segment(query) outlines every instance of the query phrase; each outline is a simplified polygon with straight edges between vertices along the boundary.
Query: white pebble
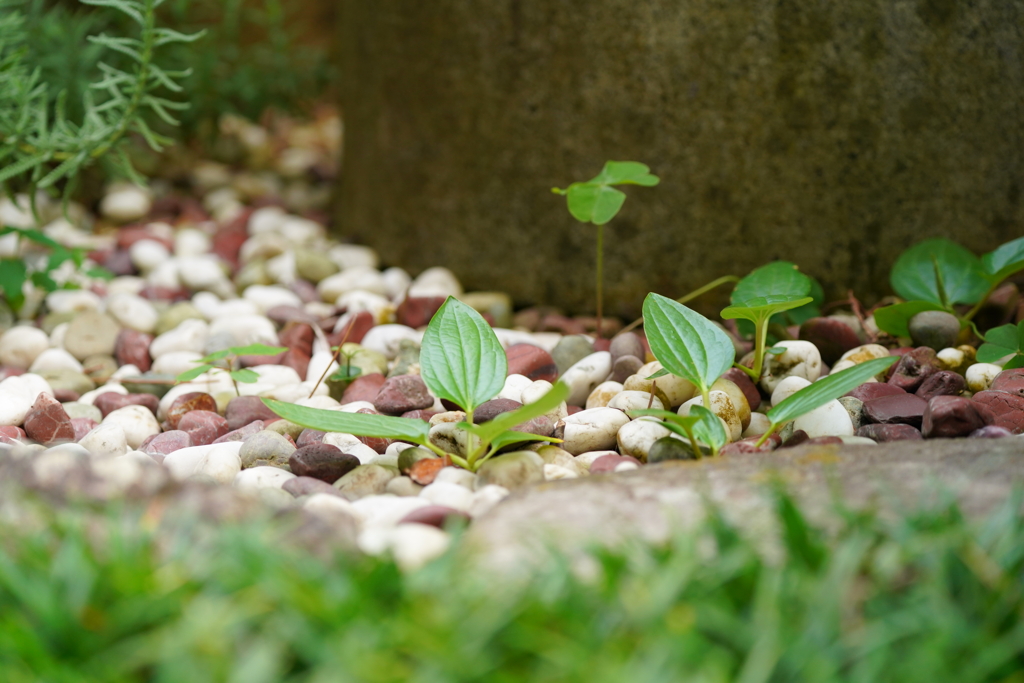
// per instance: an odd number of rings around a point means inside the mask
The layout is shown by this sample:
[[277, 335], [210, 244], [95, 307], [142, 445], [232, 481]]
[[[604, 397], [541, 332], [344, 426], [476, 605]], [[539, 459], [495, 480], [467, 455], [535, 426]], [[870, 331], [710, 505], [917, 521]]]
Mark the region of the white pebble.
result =
[[107, 299], [107, 313], [122, 326], [136, 330], [143, 333], [152, 333], [156, 327], [159, 316], [154, 306], [148, 301], [139, 296], [132, 294], [123, 293], [111, 295]]
[[150, 354], [153, 359], [157, 359], [164, 354], [174, 352], [189, 351], [202, 354], [205, 344], [210, 334], [210, 327], [205, 321], [194, 319], [186, 319], [176, 327], [156, 337], [150, 345]]
[[760, 384], [768, 393], [772, 393], [779, 382], [788, 377], [800, 377], [809, 381], [813, 382], [819, 378], [821, 370], [821, 358], [819, 350], [812, 342], [787, 340], [778, 342], [776, 346], [787, 349], [780, 355], [766, 354]]
[[35, 373], [54, 370], [71, 370], [79, 373], [83, 372], [83, 366], [76, 358], [66, 351], [60, 348], [48, 348], [38, 355], [32, 363], [29, 371]]
[[560, 380], [570, 388], [570, 394], [566, 401], [568, 405], [584, 406], [588, 397], [595, 387], [607, 379], [612, 367], [611, 354], [606, 351], [599, 351], [585, 357], [566, 370]]
[[125, 432], [119, 424], [105, 423], [97, 426], [79, 440], [79, 445], [87, 449], [94, 457], [116, 457], [126, 454], [129, 449]]
[[296, 475], [280, 468], [269, 466], [259, 466], [240, 471], [234, 478], [233, 485], [240, 490], [254, 492], [264, 488], [273, 488], [280, 489], [289, 479], [294, 479]]
[[833, 400], [796, 418], [794, 422], [794, 430], [804, 430], [811, 438], [826, 436], [852, 436], [854, 432], [852, 421], [844, 406], [837, 400]]
[[467, 511], [472, 503], [473, 497], [473, 492], [461, 485], [453, 483], [436, 481], [422, 489], [419, 495], [434, 504], [452, 508], [461, 511]]
[[563, 432], [561, 448], [575, 456], [590, 451], [596, 451], [614, 448], [618, 432], [631, 420], [623, 411], [605, 407], [580, 411], [561, 420], [555, 427]]
[[124, 431], [128, 445], [132, 449], [138, 449], [144, 440], [150, 436], [160, 433], [160, 426], [152, 412], [146, 407], [139, 405], [129, 405], [110, 412], [100, 424], [112, 424], [120, 426]]
[[989, 389], [996, 376], [1003, 370], [1000, 366], [990, 363], [976, 363], [967, 368], [965, 375], [966, 383], [969, 390], [975, 393]]
[[45, 332], [38, 328], [19, 325], [9, 329], [0, 336], [0, 364], [11, 368], [28, 369], [36, 358], [49, 347], [50, 342]]

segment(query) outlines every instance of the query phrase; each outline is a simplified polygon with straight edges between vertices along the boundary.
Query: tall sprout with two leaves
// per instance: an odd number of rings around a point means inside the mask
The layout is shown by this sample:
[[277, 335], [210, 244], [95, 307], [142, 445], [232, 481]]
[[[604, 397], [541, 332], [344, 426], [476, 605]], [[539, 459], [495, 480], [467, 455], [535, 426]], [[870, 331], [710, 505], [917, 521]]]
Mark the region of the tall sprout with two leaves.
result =
[[501, 449], [512, 444], [534, 441], [558, 442], [558, 439], [515, 431], [514, 427], [556, 409], [569, 395], [568, 387], [559, 382], [538, 401], [501, 415], [483, 424], [473, 424], [475, 408], [495, 397], [503, 387], [507, 371], [507, 359], [496, 335], [479, 313], [450, 296], [433, 317], [424, 335], [420, 353], [421, 378], [434, 395], [453, 402], [466, 412], [467, 421], [457, 425], [470, 433], [469, 446], [462, 455], [445, 451], [429, 439], [430, 425], [423, 420], [310, 408], [265, 398], [263, 402], [279, 416], [302, 426], [329, 432], [343, 432], [360, 436], [386, 438], [417, 444], [448, 458], [456, 465], [474, 472]]
[[596, 334], [600, 338], [603, 315], [603, 251], [604, 225], [617, 215], [627, 196], [615, 187], [621, 185], [655, 186], [660, 182], [659, 178], [651, 173], [647, 165], [637, 162], [607, 161], [600, 174], [588, 181], [574, 183], [565, 189], [553, 188], [553, 193], [566, 196], [568, 208], [572, 216], [582, 223], [591, 223], [597, 226], [596, 271], [596, 311], [597, 321]]
[[[909, 320], [918, 313], [931, 310], [945, 311], [958, 316], [962, 325], [969, 325], [998, 286], [1010, 276], [1024, 270], [1024, 237], [1006, 243], [979, 258], [965, 247], [945, 238], [924, 240], [904, 251], [897, 260], [890, 273], [890, 281], [893, 289], [905, 302], [878, 309], [873, 316], [879, 328], [896, 337], [909, 337]], [[970, 306], [969, 310], [961, 315], [956, 306]]]

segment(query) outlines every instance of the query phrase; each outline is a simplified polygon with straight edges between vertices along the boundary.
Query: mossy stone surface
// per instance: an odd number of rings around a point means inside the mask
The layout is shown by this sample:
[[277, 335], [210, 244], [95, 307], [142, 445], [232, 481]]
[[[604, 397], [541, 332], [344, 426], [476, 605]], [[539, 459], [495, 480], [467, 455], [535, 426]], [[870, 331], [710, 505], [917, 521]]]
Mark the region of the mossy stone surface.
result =
[[[900, 250], [925, 237], [948, 236], [979, 252], [1021, 235], [1024, 138], [1024, 0], [996, 0], [967, 4], [944, 0], [842, 3], [734, 0], [594, 0], [587, 2], [437, 0], [427, 3], [369, 3], [341, 0], [340, 58], [346, 133], [338, 215], [338, 233], [375, 246], [394, 264], [416, 270], [439, 264], [455, 270], [468, 289], [508, 290], [518, 303], [555, 303], [583, 313], [593, 308], [595, 228], [575, 223], [550, 188], [593, 177], [607, 159], [644, 161], [663, 179], [657, 188], [628, 188], [625, 209], [606, 228], [606, 312], [634, 313], [649, 290], [677, 297], [725, 273], [740, 274], [776, 257], [793, 260], [824, 283], [831, 297], [851, 287], [868, 300], [888, 292], [888, 268]], [[724, 302], [725, 292], [701, 301], [707, 308]]]

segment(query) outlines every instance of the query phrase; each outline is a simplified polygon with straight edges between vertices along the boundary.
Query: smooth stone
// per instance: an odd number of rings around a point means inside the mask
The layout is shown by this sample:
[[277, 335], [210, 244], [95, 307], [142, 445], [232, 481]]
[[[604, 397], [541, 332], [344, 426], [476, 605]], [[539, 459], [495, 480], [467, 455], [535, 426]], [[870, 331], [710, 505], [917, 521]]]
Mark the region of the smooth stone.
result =
[[952, 314], [942, 311], [924, 311], [913, 315], [908, 324], [911, 338], [915, 346], [929, 347], [936, 351], [946, 348], [955, 346], [961, 328], [960, 321]]
[[93, 402], [94, 406], [100, 409], [101, 413], [104, 417], [115, 410], [131, 405], [139, 405], [145, 407], [151, 411], [155, 416], [157, 412], [159, 404], [159, 400], [154, 396], [150, 394], [123, 394], [111, 392], [107, 392], [97, 396]]
[[149, 351], [152, 358], [157, 359], [163, 354], [172, 352], [189, 351], [196, 353], [203, 353], [205, 344], [209, 334], [209, 325], [203, 320], [190, 318], [183, 321], [176, 327], [157, 336], [150, 345]]
[[591, 451], [599, 451], [615, 448], [618, 432], [630, 421], [628, 416], [622, 411], [606, 407], [601, 407], [581, 411], [560, 420], [555, 426], [555, 437], [563, 440], [561, 448], [573, 455], [577, 455]]
[[645, 461], [650, 449], [657, 440], [665, 437], [680, 438], [669, 430], [659, 421], [641, 418], [624, 425], [619, 429], [616, 438], [618, 448], [621, 454], [633, 456], [641, 461]]
[[912, 394], [904, 394], [885, 396], [869, 400], [864, 402], [864, 415], [869, 422], [883, 424], [908, 424], [919, 429], [921, 425], [927, 402]]
[[646, 354], [646, 348], [641, 338], [638, 334], [631, 332], [626, 332], [613, 337], [609, 346], [608, 350], [612, 357], [613, 363], [619, 359], [625, 357], [633, 357], [643, 361]]
[[471, 518], [464, 510], [436, 504], [418, 508], [410, 512], [400, 520], [398, 524], [420, 524], [443, 529], [453, 524], [463, 524]]
[[764, 368], [760, 383], [761, 387], [768, 393], [772, 393], [779, 382], [788, 377], [797, 376], [813, 382], [820, 377], [822, 366], [822, 359], [819, 351], [812, 343], [805, 341], [780, 341], [775, 345], [786, 349], [783, 353], [776, 355], [767, 354], [764, 363]]
[[61, 405], [71, 419], [82, 418], [88, 418], [98, 423], [102, 420], [103, 416], [99, 409], [92, 405], [78, 402], [66, 402]]
[[[761, 435], [746, 436], [738, 441], [727, 444], [719, 451], [719, 457], [739, 457], [769, 453], [781, 447], [781, 439], [777, 434], [769, 438], [764, 443], [760, 443]], [[799, 433], [806, 436], [804, 432]]]
[[704, 406], [703, 396], [698, 395], [683, 404], [677, 411], [679, 415], [688, 416], [692, 406], [697, 405], [707, 407], [722, 420], [729, 441], [735, 441], [741, 438], [743, 428], [739, 410], [733, 402], [731, 397], [724, 391], [714, 390], [709, 392], [710, 406]]
[[523, 406], [521, 402], [515, 400], [502, 398], [496, 398], [483, 403], [474, 410], [474, 424], [480, 424], [489, 422], [499, 415], [508, 412], [514, 411]]
[[590, 465], [589, 472], [594, 475], [612, 473], [623, 470], [618, 469], [624, 465], [630, 465], [634, 468], [639, 467], [640, 463], [636, 458], [629, 456], [624, 456], [612, 453], [603, 455], [594, 460]]
[[382, 374], [375, 373], [369, 374], [361, 375], [351, 382], [344, 390], [344, 392], [339, 400], [341, 404], [367, 401], [371, 403], [375, 400], [387, 378]]
[[934, 349], [926, 347], [917, 347], [902, 355], [893, 368], [887, 383], [898, 387], [909, 393], [915, 392], [926, 379], [940, 370]]
[[302, 432], [299, 437], [295, 439], [296, 447], [299, 448], [309, 445], [322, 443], [325, 432], [316, 429], [306, 428]]
[[510, 490], [533, 483], [544, 481], [544, 461], [537, 453], [530, 451], [515, 451], [493, 457], [482, 465], [477, 472], [477, 481], [479, 487], [494, 485]]
[[0, 365], [12, 368], [28, 369], [37, 357], [51, 345], [46, 333], [34, 327], [20, 325], [9, 329], [0, 336]]
[[446, 297], [438, 296], [418, 297], [410, 296], [404, 298], [396, 310], [396, 318], [398, 323], [414, 329], [425, 327], [434, 315], [446, 301]]
[[894, 385], [882, 382], [866, 382], [847, 393], [846, 396], [857, 398], [864, 402], [885, 396], [895, 396], [902, 395], [906, 393], [903, 389]]
[[843, 406], [850, 418], [853, 427], [855, 431], [864, 423], [864, 416], [863, 401], [853, 396], [844, 396], [837, 399]]
[[422, 489], [419, 496], [433, 504], [458, 510], [464, 512], [468, 510], [473, 501], [473, 491], [458, 484], [441, 481], [436, 480]]
[[361, 346], [366, 349], [380, 354], [389, 361], [397, 357], [402, 340], [410, 340], [419, 343], [422, 335], [415, 330], [404, 325], [392, 324], [383, 324], [371, 328], [362, 339]]
[[509, 346], [505, 351], [508, 364], [507, 374], [524, 376], [532, 381], [543, 380], [553, 383], [559, 375], [559, 370], [552, 355], [540, 347], [526, 343], [520, 343]]
[[969, 434], [967, 438], [1002, 438], [1013, 435], [1014, 433], [1004, 427], [1002, 427], [995, 425], [987, 425]]
[[65, 350], [60, 348], [48, 348], [38, 355], [32, 363], [28, 370], [30, 372], [44, 376], [47, 372], [68, 371], [81, 374], [83, 370], [82, 364], [73, 356]]
[[924, 413], [921, 431], [924, 438], [951, 438], [965, 436], [995, 422], [995, 414], [982, 404], [960, 396], [939, 395], [929, 399]]
[[822, 362], [828, 365], [832, 365], [846, 352], [856, 347], [861, 343], [855, 330], [841, 320], [828, 317], [814, 317], [801, 324], [799, 331], [798, 338], [811, 343], [819, 350]]
[[732, 402], [740, 421], [742, 429], [746, 429], [750, 422], [751, 418], [751, 408], [747, 400], [746, 395], [735, 383], [730, 380], [721, 377], [714, 382], [710, 388], [711, 391], [721, 391], [727, 394]]
[[623, 384], [615, 381], [607, 381], [598, 385], [587, 398], [585, 409], [590, 409], [602, 407], [607, 407], [608, 403], [617, 395], [624, 390]]
[[121, 328], [117, 321], [105, 314], [94, 311], [85, 311], [76, 315], [69, 325], [65, 334], [64, 345], [66, 350], [77, 359], [83, 360], [91, 356], [102, 355], [113, 356], [118, 334]]
[[130, 329], [139, 333], [150, 334], [156, 329], [159, 314], [151, 302], [135, 294], [125, 293], [119, 293], [108, 296], [106, 303], [106, 313], [123, 329]]
[[107, 383], [115, 374], [119, 369], [117, 362], [114, 358], [108, 355], [98, 355], [87, 357], [82, 361], [84, 370], [89, 378], [97, 385], [101, 385]]
[[188, 433], [181, 430], [170, 430], [153, 436], [140, 445], [140, 450], [148, 454], [156, 454], [167, 455], [181, 449], [191, 447], [194, 445]]
[[[74, 431], [74, 441], [78, 442], [87, 434], [98, 426], [99, 422], [87, 417], [70, 418], [72, 427]], [[10, 429], [8, 428], [0, 428], [0, 430], [5, 429]]]
[[45, 445], [50, 445], [58, 442], [75, 440], [75, 430], [70, 418], [57, 400], [45, 393], [41, 393], [31, 407], [24, 421], [23, 428], [27, 437]]
[[965, 374], [965, 378], [968, 390], [976, 394], [990, 389], [995, 379], [1003, 370], [1000, 366], [989, 363], [976, 363], [967, 368]]
[[230, 431], [214, 440], [214, 444], [232, 441], [243, 441], [250, 436], [264, 430], [266, 424], [261, 420], [257, 420], [246, 425], [238, 429]]
[[639, 372], [643, 365], [642, 359], [632, 356], [622, 356], [614, 360], [612, 367], [611, 381], [618, 382], [623, 382], [633, 375]]
[[811, 440], [822, 437], [855, 435], [855, 430], [852, 419], [843, 404], [837, 400], [833, 400], [796, 418], [794, 422], [794, 429], [804, 431]]
[[[264, 430], [248, 436], [243, 440], [239, 455], [243, 469], [251, 467], [258, 463], [264, 463], [274, 466], [283, 467], [288, 465], [290, 456], [296, 452], [296, 448], [288, 438], [280, 434]], [[294, 472], [298, 475], [303, 473]]]
[[190, 302], [186, 301], [176, 303], [161, 312], [156, 326], [152, 333], [158, 336], [175, 329], [183, 322], [187, 320], [198, 320], [205, 321], [205, 316]]
[[126, 223], [139, 220], [147, 215], [152, 207], [152, 200], [148, 191], [137, 186], [125, 183], [121, 183], [114, 186], [102, 199], [100, 205], [100, 211], [104, 217], [118, 223]]
[[161, 432], [160, 426], [151, 410], [141, 405], [130, 405], [115, 410], [104, 417], [100, 426], [111, 424], [121, 427], [124, 431], [128, 446], [133, 450], [137, 449], [148, 436]]
[[736, 385], [744, 395], [751, 411], [755, 411], [762, 402], [760, 391], [750, 376], [738, 368], [732, 367], [723, 374], [720, 379], [724, 379], [729, 381]]
[[129, 446], [125, 431], [119, 424], [100, 424], [79, 440], [78, 444], [87, 450], [93, 455], [99, 457], [113, 457], [123, 455], [128, 452]]
[[291, 494], [297, 498], [304, 496], [314, 496], [318, 494], [324, 494], [341, 499], [341, 493], [329, 483], [318, 479], [306, 476], [296, 476], [295, 478], [287, 480], [282, 486], [283, 490]]
[[417, 375], [401, 375], [388, 378], [384, 381], [373, 401], [375, 409], [381, 413], [387, 415], [397, 416], [412, 410], [427, 409], [434, 405], [434, 398], [430, 393], [421, 377]]
[[86, 375], [83, 372], [64, 369], [56, 369], [54, 370], [45, 370], [37, 373], [46, 380], [54, 392], [63, 391], [72, 392], [81, 395], [95, 389], [95, 383]]
[[420, 492], [424, 487], [416, 483], [408, 476], [398, 476], [388, 482], [384, 489], [387, 494], [402, 497], [418, 497]]
[[213, 396], [204, 392], [188, 392], [175, 398], [165, 413], [165, 418], [172, 429], [178, 429], [181, 419], [188, 413], [195, 410], [217, 412], [217, 403]]
[[920, 430], [915, 427], [908, 424], [864, 424], [856, 432], [856, 436], [869, 438], [879, 443], [883, 443], [892, 441], [913, 440], [918, 440], [923, 438]]
[[1024, 368], [1016, 368], [1014, 369], [1004, 370], [995, 377], [991, 384], [991, 390], [1004, 391], [1024, 396]]
[[987, 390], [975, 393], [971, 400], [988, 408], [996, 416], [993, 424], [1007, 429], [1015, 434], [1024, 434], [1024, 398], [1018, 394], [1004, 391]]
[[149, 350], [154, 337], [150, 334], [124, 327], [119, 333], [115, 342], [114, 357], [119, 365], [134, 365], [143, 373], [152, 370], [152, 360]]
[[633, 390], [650, 392], [653, 385], [657, 391], [664, 395], [663, 401], [672, 408], [677, 408], [698, 393], [696, 387], [688, 380], [669, 374], [653, 380], [646, 379], [664, 368], [659, 362], [655, 361], [641, 367], [639, 371], [623, 383], [625, 390]]
[[225, 435], [230, 431], [228, 425], [227, 420], [215, 412], [204, 410], [193, 410], [184, 414], [177, 424], [177, 428], [188, 433], [195, 445], [206, 445]]
[[565, 402], [570, 405], [584, 406], [588, 397], [595, 387], [607, 379], [611, 371], [611, 355], [606, 351], [600, 351], [591, 354], [576, 362], [562, 374], [561, 381], [569, 387], [570, 393]]
[[[566, 335], [560, 339], [550, 354], [560, 375], [564, 375], [572, 366], [594, 353], [595, 349], [590, 339], [581, 335]], [[611, 358], [609, 353], [609, 369], [611, 364]]]
[[378, 495], [384, 493], [387, 482], [399, 475], [397, 469], [374, 464], [363, 464], [353, 469], [334, 482], [333, 486], [348, 500], [356, 500], [371, 495]]
[[332, 484], [360, 465], [359, 459], [355, 456], [344, 452], [337, 447], [329, 444], [318, 443], [303, 446], [293, 451], [289, 456], [288, 463], [291, 471], [301, 477], [308, 477]]
[[446, 267], [434, 266], [424, 270], [414, 279], [409, 288], [409, 296], [453, 296], [458, 297], [463, 294], [463, 289], [457, 277]]
[[959, 396], [967, 386], [963, 377], [958, 373], [946, 370], [941, 370], [932, 374], [924, 380], [915, 392], [917, 396], [927, 401], [936, 396]]
[[[890, 356], [889, 351], [887, 348], [878, 344], [866, 344], [854, 348], [842, 355], [839, 360], [832, 366], [831, 371], [833, 374], [863, 362], [878, 358], [886, 358]], [[888, 371], [886, 370], [875, 377], [880, 381], [884, 381], [884, 378]]]
[[[281, 489], [286, 482], [297, 477], [292, 473], [277, 467], [265, 466], [259, 466], [239, 471], [234, 477], [232, 482], [235, 488], [243, 491], [254, 492], [266, 488]], [[215, 448], [223, 448], [229, 444], [221, 444]]]
[[648, 393], [637, 391], [622, 391], [617, 394], [608, 402], [607, 407], [625, 412], [633, 410], [638, 410], [649, 409], [663, 410], [667, 408], [658, 397]]

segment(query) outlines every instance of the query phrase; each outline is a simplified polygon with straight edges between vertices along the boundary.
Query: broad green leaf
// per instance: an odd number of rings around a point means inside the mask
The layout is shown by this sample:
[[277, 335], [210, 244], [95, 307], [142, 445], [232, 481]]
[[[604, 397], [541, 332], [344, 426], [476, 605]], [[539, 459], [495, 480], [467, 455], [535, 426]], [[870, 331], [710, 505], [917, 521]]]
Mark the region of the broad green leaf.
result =
[[812, 301], [799, 307], [784, 312], [778, 315], [778, 319], [770, 322], [778, 322], [784, 325], [801, 325], [809, 319], [821, 316], [821, 307], [824, 303], [824, 291], [820, 283], [814, 278], [808, 276], [811, 282], [811, 289], [808, 295], [812, 297]]
[[619, 212], [627, 196], [622, 192], [609, 186], [584, 183], [569, 187], [567, 202], [569, 210], [573, 217], [582, 222], [588, 222], [598, 225], [606, 224]]
[[238, 370], [234, 370], [229, 373], [232, 379], [239, 382], [248, 383], [256, 383], [259, 379], [259, 374], [250, 369], [240, 369]]
[[943, 305], [935, 270], [937, 266], [949, 304], [975, 304], [987, 292], [990, 282], [980, 260], [967, 249], [945, 238], [937, 238], [923, 241], [903, 252], [894, 265], [890, 274], [891, 285], [898, 295], [907, 300], [921, 300]]
[[507, 371], [507, 360], [501, 345], [492, 329], [477, 311], [450, 296], [433, 317], [424, 335], [420, 353], [421, 376], [433, 395], [450, 400], [465, 410], [470, 411], [495, 396], [503, 387]]
[[613, 161], [608, 161], [599, 175], [588, 181], [592, 183], [611, 184], [635, 184], [645, 186], [656, 186], [661, 180], [657, 177], [650, 173], [650, 169], [646, 164], [629, 161], [625, 162]]
[[985, 255], [981, 259], [983, 268], [993, 284], [999, 282], [1013, 274], [1024, 269], [1024, 236], [1006, 243]]
[[274, 347], [258, 343], [240, 347], [230, 347], [227, 351], [236, 356], [274, 356], [288, 351], [288, 347]]
[[[735, 306], [747, 306], [746, 302], [763, 297], [775, 296], [789, 297], [789, 300], [802, 299], [810, 296], [813, 285], [812, 279], [799, 271], [796, 265], [787, 261], [775, 261], [752, 271], [737, 284], [730, 297], [730, 303]], [[806, 302], [798, 305], [804, 305], [813, 301], [813, 297]]]
[[562, 440], [552, 437], [513, 431], [505, 431], [498, 435], [490, 441], [490, 449], [497, 450], [512, 444], [529, 442], [534, 441], [543, 441], [553, 443], [561, 443]]
[[27, 277], [27, 269], [25, 263], [19, 259], [6, 259], [0, 259], [0, 289], [13, 308], [19, 308], [23, 299], [22, 287]]
[[51, 292], [55, 291], [59, 288], [57, 283], [53, 279], [48, 272], [42, 271], [36, 271], [31, 274], [30, 279], [33, 284], [47, 292]]
[[377, 415], [343, 412], [335, 410], [318, 409], [275, 400], [263, 397], [262, 402], [278, 416], [301, 426], [326, 432], [340, 432], [361, 436], [396, 439], [424, 445], [428, 442], [430, 425], [423, 420]]
[[626, 184], [656, 186], [661, 180], [649, 172], [649, 167], [639, 162], [625, 162], [607, 161], [600, 174], [588, 181], [574, 183], [565, 190], [554, 188], [555, 193], [567, 196], [567, 203], [570, 213], [579, 221], [602, 225], [608, 222], [616, 216], [627, 196], [611, 186]]
[[212, 363], [225, 358], [232, 353], [229, 349], [225, 349], [210, 354], [201, 359], [200, 358], [200, 362], [207, 363]]
[[768, 411], [767, 415], [773, 425], [779, 425], [792, 420], [833, 400], [838, 398], [882, 372], [896, 362], [898, 358], [896, 356], [865, 361], [845, 370], [827, 376], [796, 392]]
[[873, 315], [878, 328], [896, 337], [910, 337], [909, 324], [910, 319], [920, 312], [936, 310], [943, 310], [941, 305], [927, 301], [908, 301], [906, 302], [885, 307], [876, 310]]
[[694, 436], [700, 441], [708, 445], [714, 454], [730, 440], [721, 419], [709, 409], [699, 405], [691, 405], [690, 410], [690, 415], [698, 418], [693, 427]]
[[176, 382], [185, 382], [190, 381], [213, 369], [213, 366], [207, 364], [203, 364], [192, 369], [181, 373], [176, 378]]
[[473, 425], [461, 422], [459, 426], [470, 431], [484, 442], [493, 442], [503, 432], [534, 418], [545, 414], [558, 407], [571, 394], [568, 385], [558, 381], [546, 394], [536, 401], [509, 412], [499, 414], [493, 419], [483, 424]]
[[653, 354], [670, 373], [688, 380], [703, 390], [709, 386], [731, 367], [735, 356], [735, 351], [731, 340], [725, 332], [702, 315], [673, 300], [651, 292], [643, 303], [644, 329]]
[[665, 376], [673, 374], [663, 368], [650, 375], [645, 379], [650, 380], [654, 380], [659, 378]]
[[978, 362], [992, 363], [1008, 355], [1021, 353], [1024, 346], [1024, 320], [1017, 325], [1009, 324], [989, 330], [984, 337], [985, 342], [977, 349], [977, 358]]
[[767, 320], [774, 314], [803, 306], [812, 302], [812, 298], [808, 296], [801, 297], [789, 294], [770, 294], [765, 296], [755, 297], [730, 306], [722, 310], [721, 315], [722, 319], [731, 319], [742, 318], [756, 323]]

